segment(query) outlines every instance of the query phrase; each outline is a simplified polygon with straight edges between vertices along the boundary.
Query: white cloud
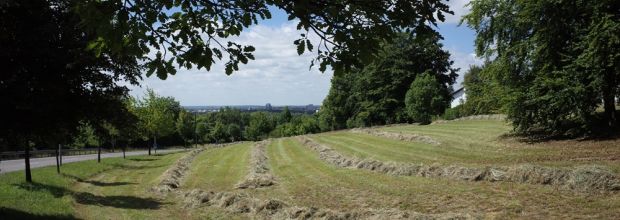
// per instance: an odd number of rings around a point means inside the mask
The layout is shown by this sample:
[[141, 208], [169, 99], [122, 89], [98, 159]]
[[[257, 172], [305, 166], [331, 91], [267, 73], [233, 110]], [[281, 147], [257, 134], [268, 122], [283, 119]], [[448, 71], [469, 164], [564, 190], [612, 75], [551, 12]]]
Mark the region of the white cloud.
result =
[[270, 103], [275, 105], [296, 104], [320, 104], [326, 95], [330, 85], [331, 73], [321, 73], [316, 66], [309, 70], [310, 61], [316, 54], [307, 52], [301, 56], [297, 55], [296, 48], [292, 42], [300, 36], [293, 22], [287, 22], [278, 27], [271, 27], [260, 25], [252, 27], [243, 33], [238, 38], [228, 39], [244, 45], [248, 44], [256, 47], [255, 60], [251, 61], [246, 65], [240, 65], [240, 70], [228, 76], [224, 73], [224, 61], [217, 62], [210, 71], [193, 69], [180, 69], [175, 76], [170, 76], [165, 80], [161, 80], [154, 76], [147, 78], [141, 83], [142, 87], [130, 87], [132, 96], [141, 96], [147, 88], [151, 88], [161, 95], [174, 97], [184, 105], [216, 105], [261, 104]]
[[466, 5], [472, 0], [445, 0], [444, 2], [448, 4], [450, 8], [450, 10], [454, 12], [454, 15], [446, 15], [446, 18], [445, 23], [456, 24], [458, 24], [463, 15], [469, 13], [470, 8]]
[[453, 60], [454, 61], [453, 68], [461, 68], [458, 72], [459, 75], [457, 79], [455, 84], [452, 86], [456, 89], [462, 87], [462, 85], [461, 85], [463, 81], [464, 75], [469, 69], [471, 65], [481, 65], [483, 64], [483, 60], [478, 57], [473, 53], [465, 53], [458, 50], [452, 48], [451, 50], [449, 47], [448, 51], [450, 52], [451, 56], [451, 60]]

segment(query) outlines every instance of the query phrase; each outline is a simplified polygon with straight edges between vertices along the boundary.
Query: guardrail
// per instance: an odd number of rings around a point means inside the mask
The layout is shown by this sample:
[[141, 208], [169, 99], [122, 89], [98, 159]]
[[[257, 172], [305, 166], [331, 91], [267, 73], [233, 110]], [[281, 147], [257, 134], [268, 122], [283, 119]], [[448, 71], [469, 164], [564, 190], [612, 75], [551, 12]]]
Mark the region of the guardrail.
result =
[[[87, 148], [85, 149], [61, 149], [61, 156], [70, 156], [92, 154], [97, 154], [98, 148]], [[22, 159], [26, 156], [24, 151], [7, 151], [0, 153], [0, 160], [5, 160]], [[51, 157], [55, 157], [56, 153], [56, 150], [31, 150], [30, 153], [30, 157], [32, 158]], [[101, 151], [102, 155], [104, 153], [123, 152], [121, 149], [112, 150], [110, 149], [103, 149], [102, 147]], [[138, 150], [142, 149], [127, 149], [126, 152]]]

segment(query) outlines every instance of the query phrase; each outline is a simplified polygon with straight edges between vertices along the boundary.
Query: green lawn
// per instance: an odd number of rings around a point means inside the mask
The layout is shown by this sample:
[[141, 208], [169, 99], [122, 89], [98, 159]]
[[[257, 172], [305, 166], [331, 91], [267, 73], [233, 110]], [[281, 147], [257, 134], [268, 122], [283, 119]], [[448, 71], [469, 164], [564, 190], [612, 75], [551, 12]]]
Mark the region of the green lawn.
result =
[[252, 143], [246, 143], [233, 145], [222, 148], [209, 149], [204, 151], [195, 158], [183, 188], [190, 189], [199, 188], [212, 191], [228, 191], [233, 190], [236, 184], [245, 178], [249, 170], [249, 165]]
[[[165, 170], [167, 166], [174, 162], [182, 153], [151, 156], [137, 156], [125, 158], [105, 158], [99, 165], [95, 160], [64, 164], [61, 169], [62, 175], [56, 174], [56, 167], [32, 169], [33, 183], [26, 183], [23, 172], [14, 172], [0, 175], [0, 216], [11, 218], [40, 218], [44, 219], [55, 218], [72, 218], [88, 216], [96, 216], [96, 212], [82, 213], [88, 207], [100, 209], [114, 208], [125, 210], [138, 210], [148, 206], [152, 207], [159, 206], [161, 202], [135, 195], [142, 194], [148, 185], [153, 183], [153, 179], [138, 178], [141, 173], [153, 178], [161, 174], [160, 170]], [[100, 193], [105, 189], [109, 189], [114, 192], [115, 196], [107, 195]], [[120, 171], [124, 175], [118, 175]], [[99, 218], [106, 218], [104, 215]]]

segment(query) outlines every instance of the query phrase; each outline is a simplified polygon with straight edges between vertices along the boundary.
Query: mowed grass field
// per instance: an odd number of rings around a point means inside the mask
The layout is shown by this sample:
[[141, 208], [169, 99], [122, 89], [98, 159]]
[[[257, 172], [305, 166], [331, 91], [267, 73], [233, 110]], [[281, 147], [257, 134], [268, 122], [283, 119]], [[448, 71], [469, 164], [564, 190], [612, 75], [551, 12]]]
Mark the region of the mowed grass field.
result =
[[274, 197], [291, 202], [297, 205], [343, 210], [377, 208], [396, 209], [426, 213], [444, 213], [448, 212], [481, 214], [490, 218], [571, 218], [620, 218], [620, 198], [618, 194], [610, 195], [586, 195], [577, 193], [560, 191], [549, 187], [509, 183], [474, 182], [418, 177], [406, 177], [386, 175], [364, 170], [339, 168], [325, 163], [319, 159], [318, 154], [303, 146], [295, 139], [288, 138], [274, 141], [267, 149], [274, 174], [279, 178], [279, 186], [262, 190], [258, 194], [265, 197]]
[[453, 164], [474, 167], [482, 167], [490, 165], [536, 164], [548, 166], [569, 167], [594, 164], [606, 166], [612, 169], [616, 172], [620, 172], [620, 140], [577, 140], [551, 141], [536, 143], [528, 143], [508, 135], [512, 129], [507, 123], [495, 120], [464, 120], [423, 126], [410, 125], [378, 128], [378, 130], [396, 133], [412, 134], [428, 136], [441, 143], [439, 146], [432, 145], [419, 142], [408, 142], [343, 131], [320, 134], [311, 136], [316, 141], [326, 145], [346, 155], [354, 156], [362, 158], [370, 158], [383, 161], [390, 161], [416, 163], [435, 163], [451, 165]]
[[[205, 150], [196, 156], [187, 172], [179, 191], [197, 190], [241, 193], [261, 200], [276, 199], [295, 206], [345, 211], [391, 209], [432, 214], [451, 213], [467, 213], [489, 219], [620, 219], [620, 192], [591, 193], [563, 190], [552, 186], [523, 184], [509, 182], [459, 181], [447, 179], [388, 175], [365, 170], [337, 167], [321, 160], [318, 153], [305, 146], [296, 138], [272, 139], [266, 150], [268, 167], [276, 179], [276, 185], [257, 189], [238, 189], [234, 186], [245, 178], [251, 167], [253, 142], [249, 142]], [[101, 164], [91, 161], [63, 165], [63, 176], [55, 174], [55, 166], [33, 170], [35, 184], [24, 184], [22, 172], [0, 175], [0, 212], [20, 216], [48, 218], [121, 219], [244, 219], [253, 217], [245, 214], [233, 213], [217, 206], [189, 207], [174, 193], [164, 196], [158, 196], [149, 190], [161, 181], [161, 175], [185, 153], [157, 156], [140, 156], [125, 160], [118, 158], [104, 160]], [[620, 146], [616, 140], [592, 141], [557, 141], [529, 144], [505, 136], [511, 129], [503, 121], [456, 121], [425, 126], [402, 126], [375, 128], [386, 131], [425, 135], [442, 143], [438, 146], [415, 142], [400, 141], [369, 135], [342, 131], [311, 135], [310, 138], [343, 154], [376, 160], [412, 163], [431, 163], [482, 166], [509, 165], [529, 163], [570, 168], [578, 165], [595, 164], [612, 167], [618, 175], [617, 159], [620, 155]]]

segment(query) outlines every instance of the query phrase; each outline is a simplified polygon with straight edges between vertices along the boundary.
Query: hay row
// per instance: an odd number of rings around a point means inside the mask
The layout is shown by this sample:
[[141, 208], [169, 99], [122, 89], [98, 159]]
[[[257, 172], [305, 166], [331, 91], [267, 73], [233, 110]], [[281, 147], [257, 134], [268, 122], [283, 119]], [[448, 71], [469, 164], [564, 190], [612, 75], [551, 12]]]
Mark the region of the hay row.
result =
[[345, 168], [364, 169], [392, 175], [431, 177], [437, 177], [457, 180], [478, 181], [499, 181], [557, 186], [564, 189], [588, 192], [613, 191], [620, 191], [620, 178], [611, 171], [599, 166], [582, 166], [571, 169], [553, 168], [527, 164], [514, 166], [502, 167], [494, 167], [476, 168], [464, 167], [453, 165], [448, 166], [435, 164], [431, 165], [389, 162], [385, 162], [369, 159], [361, 159], [354, 157], [345, 156], [330, 148], [320, 144], [304, 136], [297, 137], [304, 145], [317, 152], [322, 160], [334, 165]]
[[452, 213], [438, 214], [426, 214], [414, 212], [409, 212], [392, 209], [367, 209], [351, 210], [346, 212], [327, 209], [320, 209], [312, 207], [305, 207], [293, 206], [281, 201], [272, 199], [262, 200], [251, 197], [247, 194], [242, 193], [224, 192], [208, 192], [197, 189], [180, 193], [180, 198], [184, 201], [187, 208], [210, 207], [220, 208], [232, 213], [247, 214], [251, 215], [253, 219], [480, 219], [480, 217], [467, 214]]
[[207, 149], [211, 148], [215, 148], [224, 147], [235, 143], [227, 143], [229, 144], [208, 145], [205, 147], [200, 147], [196, 149], [192, 150], [175, 162], [175, 164], [165, 171], [161, 178], [161, 182], [150, 190], [161, 193], [166, 193], [174, 190], [180, 187], [183, 179], [195, 157], [201, 152]]
[[266, 146], [270, 143], [269, 139], [264, 141], [258, 142], [253, 146], [251, 157], [251, 168], [249, 173], [244, 180], [236, 185], [236, 188], [244, 189], [247, 188], [253, 188], [251, 189], [266, 187], [274, 185], [276, 183], [275, 178], [271, 173], [267, 163], [268, 159], [266, 152]]
[[415, 142], [419, 142], [434, 145], [438, 145], [442, 144], [438, 141], [428, 136], [413, 134], [409, 134], [390, 132], [382, 131], [374, 129], [351, 129], [350, 132], [354, 133], [358, 133], [371, 135], [381, 137], [398, 140], [403, 141]]
[[432, 124], [439, 124], [446, 123], [452, 121], [474, 120], [497, 120], [502, 121], [507, 119], [506, 115], [502, 114], [491, 114], [487, 115], [475, 115], [458, 118], [451, 120], [437, 120], [432, 122]]

